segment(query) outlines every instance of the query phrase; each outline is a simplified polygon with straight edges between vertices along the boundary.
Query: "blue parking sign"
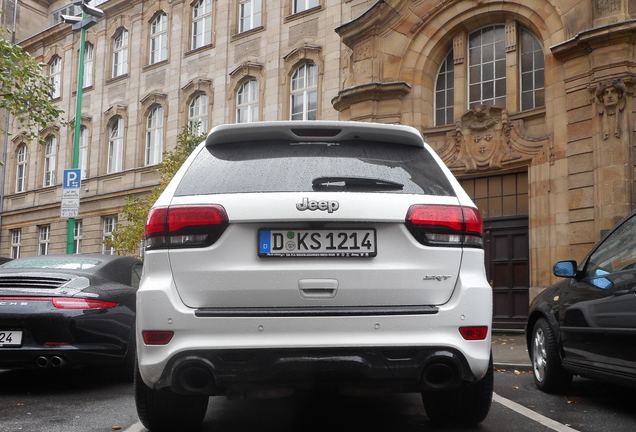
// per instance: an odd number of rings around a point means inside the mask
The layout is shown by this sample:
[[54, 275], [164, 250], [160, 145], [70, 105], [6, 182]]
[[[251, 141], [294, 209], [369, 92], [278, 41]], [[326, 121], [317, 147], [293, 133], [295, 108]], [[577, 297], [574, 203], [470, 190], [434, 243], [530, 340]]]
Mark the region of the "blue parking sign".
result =
[[81, 169], [65, 169], [63, 175], [63, 188], [68, 189], [79, 189], [81, 185]]

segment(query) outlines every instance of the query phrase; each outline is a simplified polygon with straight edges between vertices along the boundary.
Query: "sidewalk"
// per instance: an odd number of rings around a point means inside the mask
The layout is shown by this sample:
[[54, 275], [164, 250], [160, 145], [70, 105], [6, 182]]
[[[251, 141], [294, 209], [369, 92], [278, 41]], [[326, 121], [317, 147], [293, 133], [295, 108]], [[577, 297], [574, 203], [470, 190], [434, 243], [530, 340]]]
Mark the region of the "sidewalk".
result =
[[503, 368], [530, 369], [531, 364], [526, 346], [525, 334], [499, 333], [493, 333], [492, 338], [492, 349], [494, 364], [496, 367]]

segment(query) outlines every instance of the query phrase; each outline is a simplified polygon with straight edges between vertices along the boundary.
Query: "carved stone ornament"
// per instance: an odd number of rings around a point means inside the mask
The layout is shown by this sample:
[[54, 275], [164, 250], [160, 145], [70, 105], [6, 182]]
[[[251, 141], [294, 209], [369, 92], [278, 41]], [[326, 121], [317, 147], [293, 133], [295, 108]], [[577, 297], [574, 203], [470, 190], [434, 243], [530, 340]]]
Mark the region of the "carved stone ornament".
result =
[[484, 170], [500, 169], [508, 165], [533, 159], [544, 152], [548, 147], [549, 137], [531, 138], [522, 136], [519, 132], [519, 127], [510, 120], [506, 111], [502, 108], [480, 105], [466, 112], [456, 124], [454, 130], [447, 133], [446, 142], [437, 151], [450, 168], [456, 171], [472, 172]]
[[623, 79], [616, 79], [611, 81], [603, 81], [590, 88], [590, 91], [594, 93], [595, 100], [598, 110], [598, 114], [601, 118], [601, 135], [603, 140], [607, 140], [611, 136], [621, 139], [623, 118], [622, 113], [625, 109], [626, 101], [627, 88]]

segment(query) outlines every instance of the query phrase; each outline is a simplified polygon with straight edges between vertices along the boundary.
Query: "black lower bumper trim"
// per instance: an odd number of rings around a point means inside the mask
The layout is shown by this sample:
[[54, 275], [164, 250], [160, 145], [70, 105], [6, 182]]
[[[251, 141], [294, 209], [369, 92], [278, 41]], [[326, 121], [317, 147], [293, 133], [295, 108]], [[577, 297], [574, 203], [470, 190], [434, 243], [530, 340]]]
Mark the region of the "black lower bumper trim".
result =
[[288, 307], [266, 308], [259, 307], [249, 308], [200, 308], [195, 311], [196, 317], [292, 317], [305, 316], [309, 317], [324, 316], [376, 316], [399, 315], [428, 315], [438, 313], [438, 308], [430, 305], [422, 306], [374, 306], [352, 307], [335, 307], [331, 306], [327, 307], [323, 306], [319, 307]]
[[[192, 381], [188, 368], [206, 369], [211, 375], [207, 383], [200, 383], [201, 393], [220, 395], [256, 388], [264, 388], [367, 387], [406, 392], [439, 389], [445, 386], [475, 379], [464, 356], [455, 349], [443, 347], [364, 347], [356, 348], [268, 349], [200, 350], [181, 352], [169, 361], [155, 388], [169, 388], [184, 394], [183, 388], [197, 388], [197, 383]], [[430, 372], [436, 373], [432, 365], [443, 365], [443, 376], [439, 380], [429, 376]]]

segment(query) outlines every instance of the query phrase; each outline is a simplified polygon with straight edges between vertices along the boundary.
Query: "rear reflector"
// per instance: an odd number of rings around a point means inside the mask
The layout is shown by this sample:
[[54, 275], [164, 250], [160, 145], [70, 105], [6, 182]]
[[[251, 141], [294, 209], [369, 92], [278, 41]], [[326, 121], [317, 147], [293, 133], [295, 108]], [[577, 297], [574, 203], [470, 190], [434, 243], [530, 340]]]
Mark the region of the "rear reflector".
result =
[[195, 206], [175, 206], [154, 208], [150, 211], [145, 229], [146, 250], [205, 247], [214, 243], [227, 227], [228, 219], [224, 208], [219, 205], [197, 205]]
[[483, 247], [482, 237], [483, 223], [479, 211], [472, 207], [448, 205], [413, 205], [408, 210], [406, 220], [407, 227], [412, 234], [420, 243], [432, 246], [456, 246]]
[[465, 327], [460, 327], [459, 330], [460, 333], [465, 340], [482, 340], [486, 339], [488, 332], [488, 326], [467, 326]]
[[142, 332], [144, 343], [147, 345], [164, 345], [168, 344], [174, 335], [174, 331], [154, 330], [144, 330]]
[[17, 296], [13, 297], [0, 297], [0, 302], [8, 302], [9, 304], [21, 302], [50, 302], [55, 308], [62, 309], [106, 309], [115, 307], [119, 304], [115, 302], [105, 301], [94, 299], [67, 297], [53, 297], [21, 296]]

